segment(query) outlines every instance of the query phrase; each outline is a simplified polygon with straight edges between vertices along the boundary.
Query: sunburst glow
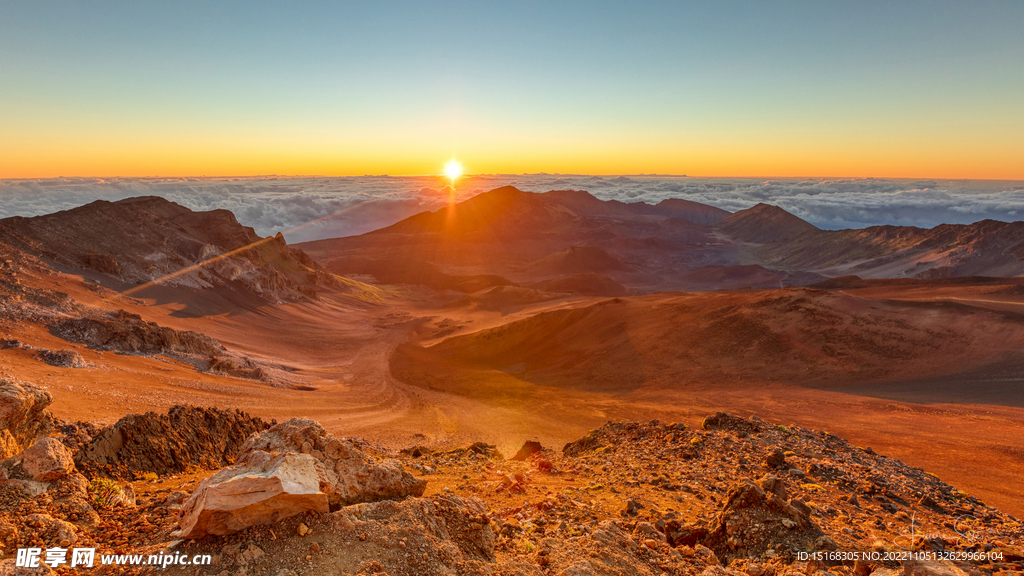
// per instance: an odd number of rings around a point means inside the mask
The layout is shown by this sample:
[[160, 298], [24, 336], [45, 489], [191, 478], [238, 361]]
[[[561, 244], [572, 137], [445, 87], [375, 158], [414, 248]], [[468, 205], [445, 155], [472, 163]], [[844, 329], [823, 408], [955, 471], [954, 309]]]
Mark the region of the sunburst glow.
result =
[[463, 169], [461, 164], [453, 159], [447, 163], [445, 167], [445, 174], [449, 179], [453, 181], [459, 177], [463, 174]]

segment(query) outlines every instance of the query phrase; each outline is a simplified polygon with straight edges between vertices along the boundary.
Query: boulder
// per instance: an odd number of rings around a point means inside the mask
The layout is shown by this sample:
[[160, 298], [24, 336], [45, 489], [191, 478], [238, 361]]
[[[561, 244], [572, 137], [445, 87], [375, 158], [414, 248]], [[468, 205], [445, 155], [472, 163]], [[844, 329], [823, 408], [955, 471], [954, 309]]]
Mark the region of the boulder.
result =
[[411, 496], [422, 496], [427, 481], [414, 477], [404, 469], [398, 460], [386, 459], [379, 462], [356, 447], [357, 440], [346, 438], [337, 438], [326, 432], [316, 421], [295, 418], [278, 424], [263, 432], [258, 432], [249, 437], [241, 448], [241, 458], [252, 452], [308, 454], [314, 459], [321, 489], [327, 495], [332, 511], [351, 504], [384, 500], [398, 500]]
[[498, 451], [496, 446], [482, 442], [475, 442], [468, 447], [467, 450], [472, 453], [490, 457], [495, 457], [500, 459], [501, 455]]
[[20, 465], [32, 480], [47, 482], [64, 478], [75, 471], [73, 455], [58, 439], [50, 437], [40, 440], [13, 458], [15, 461], [20, 461]]
[[522, 461], [529, 459], [532, 455], [542, 451], [543, 449], [541, 444], [536, 441], [526, 441], [516, 454], [510, 459]]
[[32, 384], [8, 377], [0, 377], [0, 458], [9, 458], [48, 433], [52, 429], [53, 423], [52, 415], [46, 409], [53, 400], [46, 390]]
[[665, 523], [665, 533], [667, 541], [672, 547], [687, 546], [694, 546], [705, 540], [708, 535], [708, 530], [704, 525], [690, 524], [685, 524], [677, 520], [671, 520]]
[[180, 535], [184, 538], [198, 538], [208, 535], [224, 535], [257, 525], [274, 523], [286, 518], [309, 511], [328, 512], [328, 496], [321, 491], [315, 459], [307, 454], [288, 453], [274, 455], [254, 449], [238, 464], [223, 469], [201, 482], [189, 499], [182, 506], [179, 517]]

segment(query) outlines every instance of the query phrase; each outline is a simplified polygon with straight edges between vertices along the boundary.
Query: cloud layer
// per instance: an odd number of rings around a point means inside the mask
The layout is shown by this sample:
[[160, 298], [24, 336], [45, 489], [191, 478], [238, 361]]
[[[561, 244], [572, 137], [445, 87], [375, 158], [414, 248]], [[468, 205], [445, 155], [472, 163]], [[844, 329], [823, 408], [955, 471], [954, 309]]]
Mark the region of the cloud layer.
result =
[[1010, 221], [1024, 219], [1024, 182], [857, 179], [784, 179], [698, 178], [649, 176], [617, 177], [536, 174], [475, 176], [460, 182], [454, 197], [446, 187], [447, 181], [436, 177], [399, 177], [377, 176], [333, 178], [163, 179], [101, 179], [71, 178], [0, 181], [0, 217], [37, 215], [68, 209], [97, 200], [114, 200], [143, 195], [161, 196], [195, 210], [230, 209], [243, 224], [254, 227], [261, 236], [283, 231], [290, 243], [362, 233], [388, 225], [418, 212], [438, 209], [453, 198], [457, 200], [507, 184], [535, 192], [557, 189], [585, 189], [600, 198], [653, 204], [667, 198], [683, 198], [734, 211], [762, 202], [775, 204], [825, 229], [854, 228], [883, 224], [931, 227], [941, 223], [970, 223], [985, 219]]

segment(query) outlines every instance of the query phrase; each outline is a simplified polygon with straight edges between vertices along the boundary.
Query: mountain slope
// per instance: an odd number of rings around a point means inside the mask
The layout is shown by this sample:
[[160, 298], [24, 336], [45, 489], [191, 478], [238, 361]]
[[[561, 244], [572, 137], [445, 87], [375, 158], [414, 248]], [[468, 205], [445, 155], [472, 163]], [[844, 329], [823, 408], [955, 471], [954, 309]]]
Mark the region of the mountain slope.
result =
[[832, 269], [830, 275], [853, 274], [870, 278], [901, 277], [934, 278], [974, 276], [1015, 276], [1024, 274], [1024, 222], [1007, 223], [991, 220], [986, 220], [968, 225], [942, 225], [927, 229], [913, 227], [879, 226], [856, 230], [823, 231], [764, 246], [757, 253], [767, 264], [788, 268], [813, 269]]
[[1024, 343], [1024, 323], [1016, 316], [999, 317], [986, 310], [954, 306], [941, 302], [901, 303], [800, 288], [759, 292], [664, 294], [612, 299], [595, 304], [546, 312], [501, 326], [451, 338], [428, 348], [403, 347], [393, 360], [396, 375], [432, 373], [452, 391], [482, 390], [502, 366], [523, 365], [519, 379], [535, 384], [601, 391], [626, 391], [638, 389], [685, 388], [691, 384], [782, 381], [803, 385], [857, 383], [948, 372], [984, 364]]
[[744, 242], [764, 243], [775, 242], [796, 238], [806, 233], [817, 231], [817, 227], [776, 206], [760, 203], [750, 208], [739, 211], [718, 221], [714, 227], [732, 238]]
[[670, 198], [663, 200], [653, 207], [661, 214], [669, 215], [672, 217], [685, 219], [697, 224], [712, 224], [730, 215], [732, 213], [722, 209], [707, 205], [683, 199]]
[[631, 271], [630, 267], [622, 263], [600, 248], [592, 247], [571, 246], [565, 249], [540, 259], [527, 268], [533, 273], [554, 276], [566, 274], [602, 273], [620, 271]]
[[271, 300], [298, 300], [314, 296], [318, 287], [335, 286], [333, 277], [302, 251], [288, 247], [282, 236], [261, 238], [249, 227], [241, 226], [231, 212], [224, 210], [196, 212], [159, 197], [136, 197], [114, 202], [98, 201], [74, 209], [31, 218], [16, 217], [0, 220], [0, 234], [8, 244], [59, 265], [98, 272], [130, 284], [159, 283], [163, 285], [200, 289], [227, 287]]

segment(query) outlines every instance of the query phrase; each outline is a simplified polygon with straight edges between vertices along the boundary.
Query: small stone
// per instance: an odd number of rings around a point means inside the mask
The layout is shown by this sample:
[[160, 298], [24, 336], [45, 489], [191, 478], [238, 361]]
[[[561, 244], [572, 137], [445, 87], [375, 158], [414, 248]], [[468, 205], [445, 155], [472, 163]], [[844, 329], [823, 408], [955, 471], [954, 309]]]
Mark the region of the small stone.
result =
[[773, 494], [783, 501], [788, 499], [788, 495], [782, 480], [776, 476], [772, 475], [768, 475], [760, 480], [761, 488], [767, 493], [771, 493]]
[[310, 532], [310, 529], [305, 524], [300, 522], [297, 527], [297, 532], [299, 536], [304, 536]]
[[765, 467], [780, 469], [786, 467], [786, 463], [784, 451], [777, 448], [765, 458]]

